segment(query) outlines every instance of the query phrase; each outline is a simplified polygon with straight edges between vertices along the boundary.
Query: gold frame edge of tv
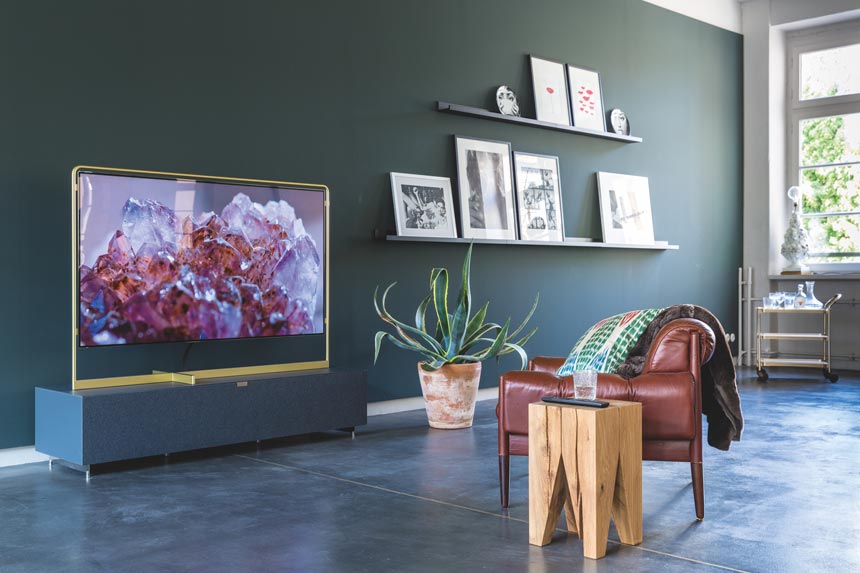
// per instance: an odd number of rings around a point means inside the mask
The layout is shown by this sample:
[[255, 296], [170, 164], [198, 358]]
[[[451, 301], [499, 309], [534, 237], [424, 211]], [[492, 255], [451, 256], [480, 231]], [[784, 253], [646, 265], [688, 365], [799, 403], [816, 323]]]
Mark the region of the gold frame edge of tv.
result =
[[[83, 165], [73, 167], [71, 178], [72, 186], [72, 239], [71, 243], [72, 255], [72, 390], [81, 390], [145, 384], [168, 383], [179, 383], [192, 385], [204, 379], [251, 375], [283, 373], [328, 368], [330, 353], [330, 330], [329, 326], [330, 290], [330, 204], [329, 189], [326, 185], [281, 181], [204, 175]], [[79, 229], [78, 175], [82, 171], [91, 171], [105, 174], [153, 176], [188, 179], [270, 185], [324, 192], [324, 239], [325, 243], [324, 262], [324, 315], [323, 320], [325, 356], [324, 360], [201, 370], [175, 373], [155, 371], [151, 374], [122, 376], [79, 380], [77, 376], [77, 365], [79, 313], [79, 279], [78, 251]]]

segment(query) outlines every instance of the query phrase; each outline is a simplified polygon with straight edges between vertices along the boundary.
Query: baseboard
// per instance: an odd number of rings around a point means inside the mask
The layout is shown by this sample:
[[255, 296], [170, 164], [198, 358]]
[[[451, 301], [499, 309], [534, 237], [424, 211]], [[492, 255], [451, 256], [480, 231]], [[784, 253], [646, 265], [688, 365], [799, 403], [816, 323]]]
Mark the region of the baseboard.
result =
[[34, 446], [19, 447], [0, 450], [0, 467], [5, 467], [45, 461], [49, 460], [49, 456], [36, 452]]
[[[369, 403], [367, 406], [367, 416], [374, 416], [407, 411], [424, 409], [424, 401], [423, 397], [415, 397], [411, 398], [399, 399]], [[479, 389], [477, 399], [479, 401], [494, 399], [498, 399], [498, 387]]]

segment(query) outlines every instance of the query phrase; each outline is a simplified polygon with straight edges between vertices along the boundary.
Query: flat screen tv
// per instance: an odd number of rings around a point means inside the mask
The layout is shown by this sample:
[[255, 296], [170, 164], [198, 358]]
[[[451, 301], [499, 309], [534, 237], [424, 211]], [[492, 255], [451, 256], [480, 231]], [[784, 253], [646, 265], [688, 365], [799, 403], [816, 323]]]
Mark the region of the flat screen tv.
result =
[[326, 188], [260, 181], [115, 170], [80, 168], [76, 170], [77, 206], [78, 346], [88, 347], [324, 334], [326, 305]]

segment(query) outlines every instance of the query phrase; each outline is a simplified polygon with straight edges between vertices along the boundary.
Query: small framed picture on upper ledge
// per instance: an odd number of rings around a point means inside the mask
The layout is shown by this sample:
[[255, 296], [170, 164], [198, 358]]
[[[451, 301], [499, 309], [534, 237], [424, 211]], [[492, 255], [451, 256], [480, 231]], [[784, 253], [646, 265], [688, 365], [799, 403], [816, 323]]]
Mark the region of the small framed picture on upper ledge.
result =
[[600, 77], [597, 71], [568, 64], [567, 69], [569, 83], [573, 121], [573, 126], [605, 132], [606, 130], [604, 115]]
[[570, 126], [571, 124], [568, 90], [565, 72], [565, 67], [563, 63], [531, 55], [530, 59], [536, 114], [536, 119], [540, 121]]

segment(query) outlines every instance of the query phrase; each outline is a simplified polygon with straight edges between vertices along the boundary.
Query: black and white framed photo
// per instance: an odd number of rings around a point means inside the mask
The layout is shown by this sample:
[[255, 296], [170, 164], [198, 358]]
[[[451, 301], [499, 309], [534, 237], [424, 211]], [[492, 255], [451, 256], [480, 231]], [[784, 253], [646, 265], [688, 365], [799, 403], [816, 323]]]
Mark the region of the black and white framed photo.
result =
[[510, 143], [456, 136], [455, 139], [462, 231], [463, 238], [516, 240], [516, 226], [514, 202], [512, 164]]
[[598, 172], [598, 184], [603, 240], [605, 243], [654, 245], [654, 236], [648, 177], [602, 172]]
[[397, 233], [399, 236], [457, 238], [450, 178], [399, 173], [392, 172], [390, 175]]
[[518, 152], [514, 152], [514, 158], [517, 199], [518, 220], [521, 239], [532, 241], [563, 242], [564, 238], [558, 157]]
[[567, 68], [570, 92], [570, 100], [574, 126], [601, 131], [606, 131], [600, 79], [597, 71], [568, 64]]
[[530, 60], [536, 112], [536, 120], [565, 125], [571, 125], [571, 121], [569, 105], [568, 86], [565, 74], [565, 64], [535, 56], [530, 56]]

